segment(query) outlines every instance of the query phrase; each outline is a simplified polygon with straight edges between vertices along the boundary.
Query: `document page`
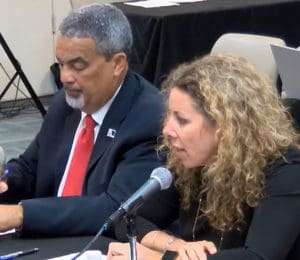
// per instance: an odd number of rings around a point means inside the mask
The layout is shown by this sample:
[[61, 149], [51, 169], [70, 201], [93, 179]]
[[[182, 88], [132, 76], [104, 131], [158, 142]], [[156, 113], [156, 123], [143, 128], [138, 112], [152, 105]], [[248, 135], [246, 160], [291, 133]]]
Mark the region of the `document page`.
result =
[[196, 2], [205, 1], [207, 0], [147, 0], [143, 1], [138, 1], [130, 2], [126, 2], [123, 4], [129, 5], [141, 7], [146, 8], [164, 7], [167, 6], [176, 6], [185, 3], [191, 3]]
[[[76, 259], [81, 260], [107, 260], [106, 255], [104, 255], [98, 250], [88, 250], [79, 257]], [[48, 260], [70, 260], [79, 253], [77, 252], [78, 253], [74, 253], [66, 255], [53, 258], [47, 259]]]
[[146, 1], [129, 2], [125, 2], [124, 4], [129, 5], [141, 7], [146, 8], [151, 8], [167, 6], [174, 6], [178, 5], [178, 4], [170, 2], [171, 1], [163, 0], [148, 0]]
[[286, 98], [293, 98], [300, 99], [300, 75], [299, 71], [300, 67], [300, 50], [293, 48], [275, 45], [271, 45], [271, 49], [273, 53], [276, 63], [278, 72], [282, 81], [282, 87], [286, 94]]

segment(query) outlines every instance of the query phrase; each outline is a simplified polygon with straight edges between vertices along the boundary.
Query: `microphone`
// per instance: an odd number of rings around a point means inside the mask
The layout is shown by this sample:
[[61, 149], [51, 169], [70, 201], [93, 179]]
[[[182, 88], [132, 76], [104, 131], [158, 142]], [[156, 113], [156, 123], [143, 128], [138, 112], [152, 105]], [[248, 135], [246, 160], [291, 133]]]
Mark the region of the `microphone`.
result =
[[141, 187], [125, 202], [120, 206], [118, 210], [113, 213], [108, 219], [105, 224], [109, 226], [113, 223], [118, 223], [125, 214], [130, 215], [134, 214], [143, 204], [149, 198], [161, 190], [168, 189], [172, 182], [173, 178], [171, 172], [167, 169], [163, 167], [158, 167], [153, 170], [148, 181]]
[[0, 148], [0, 181], [1, 181], [4, 171], [6, 167], [6, 154], [3, 148], [2, 147], [1, 145]]
[[75, 260], [85, 252], [98, 238], [104, 231], [107, 231], [112, 223], [116, 223], [122, 219], [126, 214], [129, 215], [133, 214], [141, 207], [144, 202], [156, 193], [161, 190], [168, 189], [172, 182], [173, 178], [171, 172], [167, 169], [163, 167], [158, 167], [153, 170], [148, 181], [133, 194], [126, 202], [122, 203], [118, 210], [114, 212], [102, 226], [98, 232], [93, 238], [78, 254], [74, 256], [71, 260]]
[[2, 147], [1, 145], [0, 147], [0, 181], [3, 181], [7, 180], [7, 179], [11, 172], [11, 168], [6, 166], [6, 154], [3, 148]]
[[0, 168], [1, 166], [3, 170], [5, 168], [6, 160], [6, 155], [4, 149], [3, 150], [2, 146], [0, 146]]

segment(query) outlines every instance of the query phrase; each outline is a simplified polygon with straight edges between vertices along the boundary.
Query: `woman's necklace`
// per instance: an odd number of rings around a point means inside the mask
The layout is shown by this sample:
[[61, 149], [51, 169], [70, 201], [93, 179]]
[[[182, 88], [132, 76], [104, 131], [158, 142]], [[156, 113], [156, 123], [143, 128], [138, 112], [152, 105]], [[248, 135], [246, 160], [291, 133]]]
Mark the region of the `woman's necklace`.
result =
[[[197, 224], [201, 208], [202, 200], [202, 195], [199, 200], [197, 209], [192, 230], [192, 235], [193, 241], [196, 241], [196, 234], [195, 236], [196, 228]], [[224, 237], [224, 232], [221, 232], [220, 241], [219, 240], [218, 252], [222, 247], [222, 245]]]
[[202, 195], [199, 200], [197, 209], [195, 217], [193, 226], [192, 231], [192, 235], [193, 241], [196, 241], [195, 232], [196, 227], [198, 220], [201, 207], [202, 199]]

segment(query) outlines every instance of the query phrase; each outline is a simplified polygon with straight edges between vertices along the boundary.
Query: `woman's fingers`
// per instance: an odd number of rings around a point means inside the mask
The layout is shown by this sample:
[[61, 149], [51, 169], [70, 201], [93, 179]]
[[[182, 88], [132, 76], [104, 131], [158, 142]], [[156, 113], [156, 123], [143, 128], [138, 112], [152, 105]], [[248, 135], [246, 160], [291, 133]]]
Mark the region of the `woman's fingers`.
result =
[[195, 248], [191, 246], [183, 248], [182, 248], [178, 251], [178, 255], [180, 260], [206, 260], [207, 258], [205, 252], [198, 249], [199, 250], [195, 250]]
[[202, 241], [197, 242], [200, 244], [200, 247], [203, 247], [205, 252], [209, 254], [215, 254], [217, 251], [217, 249], [214, 243], [209, 241], [204, 240]]
[[207, 258], [207, 254], [215, 254], [217, 251], [216, 246], [211, 242], [207, 241], [203, 240], [205, 241], [191, 242], [186, 242], [181, 245], [177, 250], [178, 254], [178, 258], [176, 259], [185, 260], [206, 260]]
[[109, 244], [109, 250], [108, 248], [107, 258], [108, 260], [113, 259], [115, 260], [128, 259], [129, 253], [129, 248], [128, 243], [125, 243], [113, 242]]

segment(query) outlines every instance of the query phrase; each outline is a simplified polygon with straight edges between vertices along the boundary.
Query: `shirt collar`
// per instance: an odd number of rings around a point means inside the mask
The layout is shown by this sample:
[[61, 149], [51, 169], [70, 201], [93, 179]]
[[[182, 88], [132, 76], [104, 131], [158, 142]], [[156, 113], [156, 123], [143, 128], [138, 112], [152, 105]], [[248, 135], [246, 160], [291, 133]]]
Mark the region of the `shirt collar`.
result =
[[[112, 103], [119, 92], [122, 86], [122, 82], [114, 94], [112, 98], [105, 103], [102, 107], [91, 115], [93, 119], [97, 124], [101, 126], [105, 116], [109, 109]], [[81, 114], [81, 121], [86, 115], [86, 113], [82, 111]]]

